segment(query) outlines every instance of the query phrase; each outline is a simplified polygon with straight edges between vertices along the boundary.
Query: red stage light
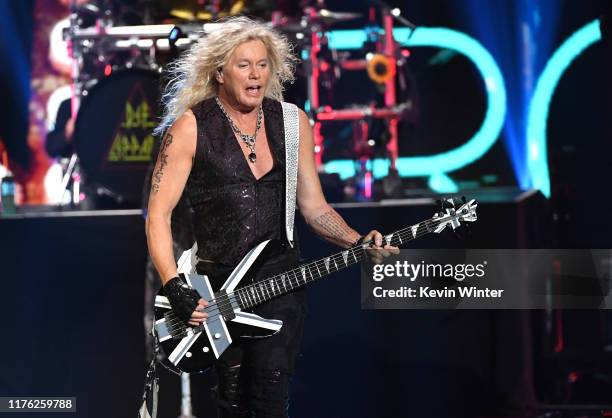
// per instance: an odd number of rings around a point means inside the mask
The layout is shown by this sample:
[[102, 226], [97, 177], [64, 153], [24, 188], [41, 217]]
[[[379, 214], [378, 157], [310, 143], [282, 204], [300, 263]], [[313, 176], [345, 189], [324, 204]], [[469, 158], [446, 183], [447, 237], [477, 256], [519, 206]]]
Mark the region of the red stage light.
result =
[[568, 380], [570, 383], [574, 383], [578, 381], [579, 377], [579, 373], [575, 371], [573, 371], [568, 374]]

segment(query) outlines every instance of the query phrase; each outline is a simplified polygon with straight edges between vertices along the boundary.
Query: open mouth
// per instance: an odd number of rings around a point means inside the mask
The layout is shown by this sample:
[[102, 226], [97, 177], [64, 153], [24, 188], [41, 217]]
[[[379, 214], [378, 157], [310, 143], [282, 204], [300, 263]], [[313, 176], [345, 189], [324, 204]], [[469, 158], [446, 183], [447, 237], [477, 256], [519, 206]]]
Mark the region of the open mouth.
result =
[[247, 92], [252, 95], [256, 95], [259, 94], [260, 90], [261, 90], [261, 86], [251, 86], [246, 88]]

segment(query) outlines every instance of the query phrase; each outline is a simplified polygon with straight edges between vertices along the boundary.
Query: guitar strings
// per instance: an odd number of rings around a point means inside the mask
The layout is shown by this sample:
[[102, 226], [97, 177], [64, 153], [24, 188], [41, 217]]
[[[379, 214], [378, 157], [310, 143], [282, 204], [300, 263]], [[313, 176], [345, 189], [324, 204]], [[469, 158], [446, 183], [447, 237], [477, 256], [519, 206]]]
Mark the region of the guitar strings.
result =
[[[370, 240], [358, 246], [347, 249], [324, 259], [308, 263], [281, 274], [267, 278], [256, 283], [248, 285], [229, 293], [222, 303], [217, 303], [204, 309], [209, 315], [209, 320], [213, 320], [218, 316], [221, 309], [230, 308], [232, 304], [230, 296], [234, 296], [238, 303], [244, 305], [243, 308], [248, 308], [262, 303], [267, 301], [262, 289], [262, 283], [268, 295], [268, 300], [283, 295], [282, 291], [277, 296], [272, 286], [268, 287], [269, 282], [274, 282], [279, 290], [281, 289], [278, 281], [279, 277], [286, 276], [290, 284], [291, 290], [293, 290], [292, 281], [295, 278], [297, 289], [307, 284], [320, 278], [356, 263], [362, 260], [367, 250], [363, 247], [373, 241]], [[393, 245], [397, 235], [398, 245], [403, 244], [404, 240], [410, 241], [432, 232], [434, 232], [429, 225], [442, 223], [445, 219], [431, 219], [412, 226], [401, 229], [385, 237], [391, 236], [390, 243]], [[258, 286], [262, 292], [262, 296], [259, 301], [256, 297], [254, 303], [237, 292], [242, 292], [248, 295], [248, 288], [253, 288]], [[327, 272], [322, 276], [318, 267], [323, 267], [320, 263], [325, 264], [325, 260], [333, 260], [336, 270], [331, 272], [326, 266]], [[350, 250], [355, 260], [348, 263], [348, 258], [343, 267], [338, 267], [336, 261], [344, 260], [344, 254]], [[300, 271], [307, 268], [311, 277], [309, 279], [304, 276], [304, 284], [300, 283], [298, 276], [298, 270]], [[167, 322], [172, 326], [181, 323], [183, 327], [187, 327], [180, 320], [176, 319]], [[317, 269], [319, 276], [315, 278], [311, 271], [313, 264]], [[405, 236], [406, 232], [411, 232], [413, 237]], [[356, 249], [361, 251], [358, 254], [359, 260], [355, 254]], [[201, 329], [201, 326], [191, 326], [197, 329]], [[285, 293], [289, 293], [288, 292], [285, 284]], [[293, 273], [293, 279], [288, 274]], [[272, 290], [272, 298], [269, 290]], [[413, 232], [416, 227], [417, 233]], [[244, 303], [245, 299], [249, 304]]]
[[[244, 309], [255, 306], [266, 301], [265, 293], [258, 301], [255, 297], [255, 303], [252, 303], [238, 292], [242, 292], [248, 294], [250, 288], [257, 296], [259, 293], [254, 290], [258, 285], [261, 291], [262, 284], [268, 294], [269, 300], [284, 294], [282, 291], [277, 296], [269, 281], [273, 281], [280, 291], [281, 288], [278, 283], [279, 278], [286, 276], [290, 284], [291, 289], [288, 291], [285, 285], [285, 293], [303, 286], [327, 275], [338, 271], [350, 265], [355, 264], [362, 260], [367, 250], [363, 247], [373, 242], [370, 240], [359, 245], [332, 255], [326, 258], [305, 264], [283, 273], [275, 275], [246, 286], [240, 288], [233, 292], [227, 293], [227, 298], [223, 298], [223, 300], [207, 307], [202, 311], [209, 314], [207, 321], [213, 320], [220, 315], [221, 309], [232, 308], [231, 295], [241, 303]], [[433, 232], [434, 232], [430, 225], [442, 223], [442, 219], [431, 219], [415, 225], [401, 229], [391, 234], [390, 244], [395, 246], [416, 239]], [[344, 253], [351, 251], [353, 256], [356, 261], [345, 262], [342, 267], [338, 267], [336, 261], [340, 261], [344, 262]], [[336, 268], [335, 272], [327, 268], [327, 271], [321, 275], [319, 267], [323, 268], [325, 265], [325, 260], [329, 260], [329, 265], [331, 269], [331, 260]], [[305, 278], [301, 284], [298, 274], [302, 268], [307, 269], [310, 274], [310, 279]], [[166, 322], [171, 327], [180, 324], [187, 327], [180, 319], [176, 318]], [[320, 276], [315, 278], [310, 270], [315, 267]], [[200, 329], [203, 325], [195, 326], [189, 325], [194, 328]], [[291, 287], [294, 279], [297, 285]], [[244, 304], [245, 299], [249, 304]], [[289, 276], [293, 272], [293, 278]], [[416, 227], [417, 233], [413, 232]]]
[[[278, 277], [286, 275], [291, 285], [295, 279], [296, 283], [295, 289], [301, 287], [308, 283], [324, 276], [335, 272], [352, 264], [354, 264], [362, 260], [365, 253], [364, 245], [371, 243], [371, 240], [364, 243], [360, 246], [353, 247], [328, 257], [330, 260], [339, 261], [344, 259], [342, 253], [352, 250], [355, 260], [355, 250], [362, 250], [358, 253], [359, 259], [345, 264], [345, 266], [339, 267], [335, 263], [336, 271], [329, 271], [325, 274], [315, 277], [310, 270], [313, 265], [318, 266], [322, 261], [320, 260], [303, 265], [281, 274], [267, 278], [258, 282], [241, 288], [234, 292], [228, 293], [225, 302], [220, 303], [216, 303], [205, 310], [209, 315], [209, 320], [213, 320], [219, 315], [219, 311], [224, 308], [231, 307], [231, 301], [229, 296], [234, 295], [239, 291], [246, 291], [247, 288], [259, 286], [261, 291], [262, 283], [269, 295], [271, 290], [273, 295], [270, 299], [283, 295], [281, 293], [276, 295], [272, 287], [268, 288], [269, 281], [274, 280], [279, 290]], [[399, 230], [393, 233], [391, 239], [391, 244], [395, 244], [393, 241], [400, 241], [396, 244], [402, 244], [405, 241], [410, 241], [435, 231], [433, 231], [429, 226], [436, 223], [440, 224], [443, 219], [427, 220], [416, 225]], [[304, 279], [303, 285], [298, 277], [298, 270], [308, 267], [311, 279]], [[255, 306], [267, 300], [256, 300], [256, 303], [248, 305], [244, 304], [243, 300], [248, 300], [238, 294], [240, 301], [244, 305], [244, 308]], [[169, 323], [175, 326], [181, 320], [176, 320]], [[418, 233], [414, 234], [412, 232], [415, 227]], [[293, 273], [293, 278], [288, 276], [289, 273]], [[202, 326], [191, 326], [199, 329]], [[405, 236], [407, 232], [413, 236]], [[292, 286], [291, 291], [295, 288]], [[265, 299], [265, 294], [262, 298]]]
[[[364, 243], [360, 246], [353, 247], [328, 257], [331, 261], [332, 258], [336, 267], [336, 271], [329, 271], [325, 274], [315, 278], [309, 270], [311, 278], [303, 280], [303, 285], [297, 275], [299, 270], [313, 265], [317, 266], [325, 261], [319, 260], [300, 266], [282, 274], [270, 277], [253, 284], [243, 287], [234, 292], [228, 293], [226, 298], [220, 303], [215, 304], [205, 308], [205, 312], [210, 314], [208, 320], [213, 320], [218, 316], [221, 309], [231, 307], [230, 295], [234, 295], [239, 291], [247, 292], [247, 288], [259, 286], [261, 291], [261, 285], [263, 284], [269, 296], [269, 288], [274, 296], [269, 299], [283, 295], [281, 294], [275, 295], [273, 288], [267, 286], [271, 280], [275, 281], [279, 290], [280, 288], [277, 282], [278, 278], [283, 275], [287, 276], [290, 283], [296, 281], [296, 288], [302, 287], [308, 283], [324, 276], [335, 272], [350, 265], [361, 261], [366, 251], [363, 246], [372, 242], [371, 240]], [[433, 232], [429, 226], [436, 223], [441, 223], [441, 219], [425, 221], [419, 224], [399, 230], [393, 233], [391, 239], [393, 245], [397, 235], [398, 244], [402, 244], [405, 241], [410, 241]], [[355, 250], [361, 250], [358, 254], [359, 258], [357, 261], [352, 261], [339, 268], [335, 262], [345, 259], [342, 254], [352, 250], [355, 259]], [[257, 303], [243, 306], [245, 308], [255, 306], [267, 300], [256, 300]], [[168, 323], [172, 326], [183, 322], [177, 319]], [[294, 278], [288, 277], [289, 273], [293, 273]], [[416, 235], [412, 232], [415, 227], [417, 231]], [[198, 329], [202, 326], [191, 326]], [[405, 236], [408, 232], [412, 236]], [[243, 305], [242, 300], [245, 299], [241, 297], [240, 300]], [[295, 289], [292, 286], [291, 290]], [[265, 294], [262, 298], [265, 299]]]
[[[259, 287], [259, 291], [264, 286], [267, 293], [272, 293], [274, 297], [278, 296], [270, 283], [271, 281], [278, 289], [282, 289], [279, 281], [286, 275], [292, 289], [288, 290], [284, 284], [285, 292], [293, 290], [293, 280], [295, 279], [298, 288], [308, 283], [329, 274], [361, 261], [365, 251], [364, 245], [371, 244], [371, 240], [359, 245], [345, 250], [326, 258], [314, 261], [297, 267], [289, 271], [266, 278], [256, 283], [242, 287], [231, 293], [236, 293], [243, 300], [250, 300], [245, 298], [238, 292], [248, 293], [250, 289]], [[434, 231], [430, 228], [432, 224], [440, 223], [440, 219], [425, 221], [419, 224], [399, 230], [387, 236], [391, 236], [391, 245], [401, 245], [405, 241], [409, 241]], [[306, 278], [301, 270], [308, 271], [310, 279]], [[245, 305], [245, 307], [254, 306], [262, 301], [256, 299], [256, 304]], [[354, 258], [348, 263], [349, 251]], [[318, 271], [318, 277], [314, 277], [312, 270]], [[328, 259], [331, 270], [325, 266]], [[417, 235], [412, 233], [415, 227], [417, 231]], [[336, 262], [344, 263], [340, 268]], [[321, 270], [325, 267], [325, 273], [321, 275]], [[298, 277], [302, 272], [303, 281]], [[343, 261], [346, 254], [347, 262]], [[410, 233], [410, 236], [406, 236], [405, 233]]]

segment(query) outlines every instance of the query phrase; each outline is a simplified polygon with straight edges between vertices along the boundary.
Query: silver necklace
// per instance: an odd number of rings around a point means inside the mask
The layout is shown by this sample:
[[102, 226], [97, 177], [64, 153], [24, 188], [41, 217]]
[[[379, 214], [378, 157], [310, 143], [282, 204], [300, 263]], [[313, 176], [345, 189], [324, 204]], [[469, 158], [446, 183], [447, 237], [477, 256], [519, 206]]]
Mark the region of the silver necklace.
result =
[[260, 105], [257, 116], [256, 127], [254, 135], [243, 134], [240, 130], [235, 124], [225, 109], [218, 97], [215, 97], [216, 102], [222, 112], [228, 120], [232, 129], [235, 134], [239, 135], [240, 139], [246, 144], [250, 151], [248, 158], [251, 163], [255, 163], [257, 157], [255, 152], [255, 148], [256, 138], [259, 130], [261, 126], [262, 117], [263, 113], [262, 110], [262, 106]]

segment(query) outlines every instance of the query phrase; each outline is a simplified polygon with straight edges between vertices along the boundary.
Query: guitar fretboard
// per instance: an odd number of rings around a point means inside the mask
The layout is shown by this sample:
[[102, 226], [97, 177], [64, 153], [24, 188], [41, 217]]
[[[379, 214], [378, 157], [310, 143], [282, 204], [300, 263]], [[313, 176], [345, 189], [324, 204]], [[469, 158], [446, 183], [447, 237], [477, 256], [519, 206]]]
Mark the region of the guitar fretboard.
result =
[[[371, 242], [364, 243], [310, 263], [303, 264], [296, 268], [235, 290], [233, 294], [242, 309], [250, 308], [302, 287], [318, 279], [362, 261], [366, 256], [366, 250]], [[400, 246], [419, 237], [434, 231], [443, 220], [434, 218], [397, 231], [383, 237], [383, 245]]]

